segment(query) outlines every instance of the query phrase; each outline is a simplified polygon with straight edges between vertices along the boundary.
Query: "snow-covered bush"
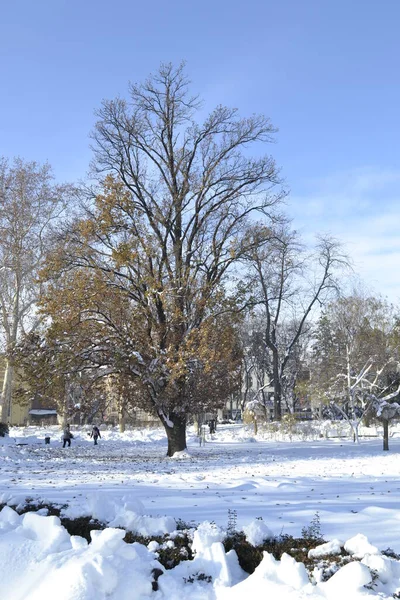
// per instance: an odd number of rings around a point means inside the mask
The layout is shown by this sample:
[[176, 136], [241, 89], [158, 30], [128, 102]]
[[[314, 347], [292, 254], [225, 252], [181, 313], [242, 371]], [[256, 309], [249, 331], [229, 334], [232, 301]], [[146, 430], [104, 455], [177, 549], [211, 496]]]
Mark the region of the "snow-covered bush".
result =
[[273, 539], [273, 535], [271, 531], [261, 517], [249, 523], [248, 525], [243, 527], [243, 531], [246, 537], [246, 541], [253, 546], [258, 546], [262, 545], [265, 540]]
[[276, 439], [277, 435], [278, 434], [280, 430], [280, 426], [279, 422], [274, 421], [272, 422], [266, 422], [262, 424], [262, 430], [263, 434], [266, 439]]
[[283, 434], [287, 434], [291, 440], [294, 433], [297, 433], [297, 428], [298, 422], [295, 415], [293, 414], [287, 414], [282, 417], [281, 426], [281, 430]]

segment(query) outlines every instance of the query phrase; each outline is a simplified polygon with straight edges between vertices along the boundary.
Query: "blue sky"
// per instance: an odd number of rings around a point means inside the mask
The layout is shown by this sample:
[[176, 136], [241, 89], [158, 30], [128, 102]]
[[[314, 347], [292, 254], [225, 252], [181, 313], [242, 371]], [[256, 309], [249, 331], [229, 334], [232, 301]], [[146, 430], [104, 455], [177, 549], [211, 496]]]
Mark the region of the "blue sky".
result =
[[243, 115], [262, 111], [278, 128], [277, 143], [270, 148], [291, 191], [288, 208], [296, 226], [309, 238], [315, 231], [328, 231], [345, 242], [355, 262], [355, 267], [368, 284], [394, 300], [400, 300], [400, 235], [400, 158], [399, 153], [400, 59], [400, 2], [396, 0], [246, 0], [205, 0], [196, 3], [182, 0], [139, 2], [132, 0], [34, 0], [16, 0], [2, 3], [0, 25], [0, 155], [50, 161], [59, 180], [76, 180], [85, 176], [91, 155], [88, 136], [95, 120], [94, 111], [104, 99], [126, 94], [128, 81], [140, 81], [164, 62], [185, 60], [194, 90], [204, 98], [207, 110], [220, 103], [237, 107]]

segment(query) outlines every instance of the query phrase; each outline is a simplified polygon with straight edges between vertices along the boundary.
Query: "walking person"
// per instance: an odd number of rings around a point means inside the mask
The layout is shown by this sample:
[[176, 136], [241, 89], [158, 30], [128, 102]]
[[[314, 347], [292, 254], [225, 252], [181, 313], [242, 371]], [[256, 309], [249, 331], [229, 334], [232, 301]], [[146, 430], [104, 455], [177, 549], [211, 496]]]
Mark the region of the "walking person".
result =
[[73, 437], [73, 435], [71, 431], [70, 430], [70, 426], [71, 425], [67, 424], [64, 430], [63, 435], [63, 447], [64, 449], [67, 443], [70, 448], [71, 445], [71, 440]]
[[99, 428], [95, 425], [94, 425], [91, 432], [90, 437], [94, 439], [94, 445], [97, 445], [97, 442], [98, 438], [101, 438], [101, 436]]

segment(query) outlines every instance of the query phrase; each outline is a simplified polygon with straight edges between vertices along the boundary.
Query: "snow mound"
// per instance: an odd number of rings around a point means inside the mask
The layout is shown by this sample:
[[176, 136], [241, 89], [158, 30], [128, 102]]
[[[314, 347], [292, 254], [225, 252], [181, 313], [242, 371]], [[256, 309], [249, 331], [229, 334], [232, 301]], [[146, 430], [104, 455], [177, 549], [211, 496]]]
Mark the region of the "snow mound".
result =
[[[367, 597], [389, 599], [397, 592], [400, 575], [400, 561], [382, 555], [366, 553], [362, 561], [353, 561], [341, 568], [327, 581], [313, 585], [310, 581], [305, 566], [287, 554], [283, 554], [280, 561], [265, 551], [261, 562], [252, 575], [245, 574], [240, 567], [235, 551], [225, 552], [222, 542], [225, 532], [213, 523], [203, 522], [193, 534], [194, 559], [180, 562], [174, 569], [165, 570], [157, 559], [158, 544], [151, 544], [147, 547], [139, 543], [127, 544], [124, 540], [125, 530], [111, 527], [91, 533], [91, 543], [77, 536], [70, 536], [57, 518], [30, 513], [20, 516], [7, 505], [0, 513], [0, 565], [1, 597], [7, 600], [40, 600], [54, 598], [62, 600], [143, 600], [154, 598], [161, 600], [178, 600], [189, 597], [193, 600], [242, 600], [248, 596], [255, 600], [270, 598], [282, 600], [303, 600], [310, 598], [325, 600], [361, 600]], [[359, 535], [344, 544], [360, 553], [372, 548], [364, 536]], [[318, 548], [329, 546], [332, 552], [340, 542], [334, 540]]]
[[340, 554], [344, 544], [339, 539], [334, 539], [330, 541], [320, 545], [313, 549], [308, 552], [308, 558], [316, 558], [331, 555], [338, 555]]
[[194, 533], [193, 537], [193, 541], [192, 548], [195, 553], [200, 555], [204, 554], [205, 550], [211, 546], [212, 544], [222, 542], [226, 535], [224, 531], [219, 527], [213, 523], [206, 521], [200, 524]]
[[174, 453], [172, 457], [170, 457], [171, 459], [178, 460], [182, 460], [186, 459], [191, 458], [191, 454], [187, 451], [189, 450], [184, 450], [182, 451], [178, 451]]
[[377, 573], [379, 579], [383, 584], [387, 584], [394, 580], [400, 582], [400, 563], [393, 559], [386, 556], [368, 554], [363, 558], [361, 562]]
[[347, 541], [344, 546], [345, 550], [350, 554], [359, 559], [363, 559], [367, 554], [378, 554], [379, 552], [377, 548], [371, 544], [369, 542], [366, 536], [362, 534], [358, 534]]
[[358, 593], [363, 591], [366, 592], [365, 586], [370, 584], [372, 581], [372, 576], [370, 571], [367, 566], [357, 562], [350, 562], [338, 571], [326, 582], [320, 584], [321, 587], [326, 593], [327, 598], [331, 599], [344, 598], [349, 599], [358, 597]]
[[255, 519], [248, 525], [243, 527], [243, 530], [246, 536], [246, 540], [253, 546], [257, 546], [261, 545], [264, 541], [273, 537], [273, 533], [271, 531], [262, 519]]
[[142, 503], [132, 495], [127, 494], [122, 496], [114, 495], [111, 496], [95, 494], [88, 494], [86, 499], [76, 500], [67, 507], [63, 512], [63, 516], [72, 519], [82, 516], [90, 516], [99, 521], [113, 527], [120, 527], [147, 537], [171, 533], [176, 530], [176, 522], [174, 518], [170, 517], [153, 517], [144, 515], [144, 508]]

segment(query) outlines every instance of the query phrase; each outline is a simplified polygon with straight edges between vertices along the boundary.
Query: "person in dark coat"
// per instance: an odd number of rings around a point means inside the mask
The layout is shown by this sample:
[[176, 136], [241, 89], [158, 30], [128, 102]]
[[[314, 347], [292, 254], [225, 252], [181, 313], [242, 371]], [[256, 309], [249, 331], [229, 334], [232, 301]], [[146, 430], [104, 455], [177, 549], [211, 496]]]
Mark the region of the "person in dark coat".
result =
[[101, 436], [99, 428], [95, 425], [94, 425], [91, 432], [90, 437], [94, 439], [94, 445], [97, 445], [97, 442], [98, 438], [101, 438]]
[[71, 425], [67, 424], [64, 430], [63, 435], [63, 447], [64, 449], [67, 443], [69, 447], [70, 445], [71, 447], [71, 440], [73, 437], [73, 435], [71, 431], [70, 430], [70, 426]]

